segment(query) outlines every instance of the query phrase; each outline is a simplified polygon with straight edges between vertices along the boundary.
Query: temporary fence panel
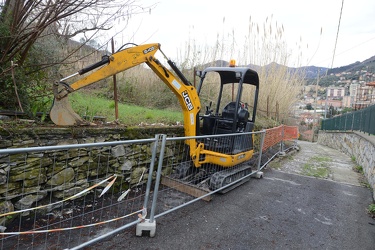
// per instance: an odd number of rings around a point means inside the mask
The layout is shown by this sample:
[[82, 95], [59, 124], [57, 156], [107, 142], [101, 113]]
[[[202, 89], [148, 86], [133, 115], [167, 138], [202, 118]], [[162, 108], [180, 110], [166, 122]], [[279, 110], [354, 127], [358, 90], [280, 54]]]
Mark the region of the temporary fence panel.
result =
[[[263, 146], [262, 150], [265, 151], [270, 148], [282, 142], [296, 140], [299, 138], [299, 131], [297, 126], [291, 126], [281, 125], [279, 126], [274, 128], [266, 129], [266, 132]], [[283, 149], [280, 150], [283, 151]]]
[[139, 215], [145, 216], [144, 206], [147, 180], [153, 176], [148, 174], [155, 160], [157, 139], [141, 140], [48, 147], [0, 150], [0, 203], [1, 236], [0, 249], [64, 249], [76, 246], [122, 226], [136, 224]]
[[[222, 188], [214, 184], [221, 181], [213, 183], [211, 177], [216, 173], [220, 171], [232, 171], [236, 172], [234, 178], [238, 184], [245, 181], [253, 175], [259, 170], [258, 162], [259, 153], [255, 148], [261, 148], [259, 140], [253, 144], [251, 137], [255, 134], [264, 135], [264, 131], [254, 133], [244, 133], [232, 135], [221, 135], [173, 138], [166, 138], [166, 143], [170, 149], [174, 148], [174, 151], [181, 152], [181, 157], [172, 159], [163, 165], [159, 165], [158, 177], [160, 173], [160, 186], [157, 193], [157, 197], [152, 198], [157, 202], [152, 204], [150, 220], [152, 223], [154, 219], [199, 200], [209, 201], [214, 193], [219, 192], [230, 186], [229, 183], [224, 183]], [[192, 139], [205, 142], [205, 148], [214, 150], [219, 153], [228, 154], [230, 150], [242, 148], [245, 150], [255, 150], [252, 159], [248, 162], [233, 167], [227, 168], [212, 164], [206, 164], [200, 167], [194, 167], [194, 163], [189, 154], [189, 150], [184, 141]], [[170, 154], [166, 150], [165, 155]], [[249, 165], [252, 169], [246, 169]]]
[[297, 140], [299, 137], [299, 131], [297, 126], [289, 126], [283, 125], [284, 131], [284, 138], [283, 136], [282, 140]]
[[283, 127], [282, 125], [277, 127], [269, 129], [266, 130], [266, 136], [265, 134], [264, 144], [262, 150], [264, 151], [280, 142], [282, 142], [281, 141], [283, 137]]

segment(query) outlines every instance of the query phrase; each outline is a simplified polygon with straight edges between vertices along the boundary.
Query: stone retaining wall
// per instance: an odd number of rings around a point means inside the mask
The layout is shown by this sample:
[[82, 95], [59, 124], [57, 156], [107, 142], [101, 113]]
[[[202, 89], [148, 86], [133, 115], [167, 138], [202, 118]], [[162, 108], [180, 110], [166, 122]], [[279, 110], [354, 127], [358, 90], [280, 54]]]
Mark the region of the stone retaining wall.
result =
[[[120, 179], [119, 183], [128, 187], [138, 183], [142, 174], [144, 183], [147, 179], [148, 169], [151, 159], [151, 149], [153, 144], [149, 143], [143, 144], [130, 144], [107, 147], [83, 148], [64, 150], [57, 150], [31, 153], [7, 154], [0, 155], [0, 214], [16, 210], [27, 209], [37, 202], [42, 203], [44, 198], [51, 199], [65, 199], [80, 192], [94, 183], [116, 173]], [[82, 127], [80, 128], [28, 128], [18, 129], [12, 128], [4, 129], [0, 128], [0, 149], [20, 148], [89, 143], [147, 139], [154, 138], [156, 134], [166, 134], [170, 136], [183, 136], [183, 127], [117, 128], [96, 128]], [[173, 151], [178, 149], [174, 144], [166, 147], [165, 161], [175, 160], [178, 153]], [[0, 218], [0, 225], [6, 223], [5, 218]]]
[[318, 143], [338, 150], [354, 158], [355, 158], [357, 164], [362, 166], [365, 176], [372, 189], [373, 193], [373, 197], [375, 201], [375, 142], [375, 136], [367, 136], [360, 133], [350, 132], [331, 132], [319, 131]]

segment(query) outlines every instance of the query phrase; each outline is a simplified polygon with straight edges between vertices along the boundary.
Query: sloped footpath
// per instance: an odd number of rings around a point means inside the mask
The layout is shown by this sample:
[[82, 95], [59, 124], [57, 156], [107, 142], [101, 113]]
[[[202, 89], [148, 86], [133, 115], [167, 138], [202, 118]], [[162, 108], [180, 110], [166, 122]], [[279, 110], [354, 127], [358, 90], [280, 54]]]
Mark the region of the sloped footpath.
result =
[[90, 249], [191, 249], [375, 249], [375, 220], [368, 215], [366, 209], [373, 201], [371, 191], [362, 185], [360, 175], [352, 169], [356, 166], [349, 157], [337, 151], [315, 143], [299, 142], [300, 151], [295, 154], [284, 157], [282, 161], [274, 162], [265, 170], [263, 179], [252, 179], [248, 182], [223, 195], [215, 195], [211, 202], [199, 201], [157, 219], [156, 235], [152, 238], [147, 236], [139, 237], [135, 236], [135, 228], [116, 235], [112, 238], [93, 245]]
[[269, 165], [284, 172], [320, 178], [335, 181], [340, 183], [358, 186], [365, 185], [366, 181], [360, 173], [360, 169], [350, 157], [334, 149], [315, 143], [304, 141], [299, 141], [298, 144], [300, 149], [298, 153], [290, 155], [286, 155], [286, 157], [280, 161], [276, 160]]

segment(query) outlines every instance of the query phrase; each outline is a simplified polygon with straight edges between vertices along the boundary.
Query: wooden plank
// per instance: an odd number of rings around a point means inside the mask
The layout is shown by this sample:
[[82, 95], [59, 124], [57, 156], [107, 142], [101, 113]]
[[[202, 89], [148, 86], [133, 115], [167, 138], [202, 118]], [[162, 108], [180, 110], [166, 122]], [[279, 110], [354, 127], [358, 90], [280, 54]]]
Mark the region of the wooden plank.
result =
[[[209, 190], [207, 190], [201, 189], [193, 185], [186, 183], [182, 181], [163, 176], [161, 180], [161, 184], [177, 190], [183, 193], [185, 193], [198, 198], [209, 193]], [[209, 195], [204, 197], [203, 196], [202, 200], [209, 201], [213, 198]]]

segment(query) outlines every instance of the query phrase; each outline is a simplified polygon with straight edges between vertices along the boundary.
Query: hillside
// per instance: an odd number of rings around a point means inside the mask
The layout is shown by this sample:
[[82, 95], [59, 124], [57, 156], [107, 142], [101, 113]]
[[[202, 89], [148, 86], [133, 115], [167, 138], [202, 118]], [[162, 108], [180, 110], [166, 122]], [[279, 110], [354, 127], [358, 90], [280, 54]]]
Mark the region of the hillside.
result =
[[[330, 69], [329, 68], [313, 66], [306, 66], [295, 68], [291, 67], [287, 68], [292, 72], [300, 72], [304, 75], [308, 85], [316, 82], [318, 75], [322, 86], [336, 85], [338, 78], [334, 76], [344, 74], [350, 79], [353, 80], [358, 80], [361, 78], [363, 78], [359, 72], [362, 72], [362, 75], [367, 73], [367, 80], [371, 80], [374, 81], [375, 79], [370, 79], [375, 72], [375, 55], [361, 62], [357, 61], [353, 63], [348, 65]], [[285, 67], [285, 66], [277, 64], [274, 62], [264, 66], [267, 70], [267, 68], [275, 67], [275, 64], [280, 67]], [[248, 64], [247, 66], [252, 68], [258, 71], [263, 67], [260, 66]]]
[[362, 70], [366, 69], [369, 72], [374, 72], [375, 70], [375, 56], [373, 56], [368, 59], [361, 62], [358, 61], [349, 65], [336, 68], [335, 68], [328, 70], [328, 74], [335, 74], [345, 72], [353, 72]]
[[[365, 70], [368, 72], [375, 72], [375, 55], [361, 62], [357, 61], [353, 63], [348, 65], [330, 69], [325, 67], [309, 66], [304, 66], [296, 68], [292, 67], [288, 67], [291, 72], [300, 72], [305, 75], [307, 82], [315, 82], [318, 75], [321, 79], [332, 74], [340, 74], [346, 72], [350, 74], [358, 71]], [[257, 71], [260, 71], [263, 67], [267, 69], [275, 66], [280, 67], [286, 67], [284, 66], [273, 62], [269, 64], [262, 67], [257, 65], [249, 64], [245, 66], [252, 68]], [[205, 64], [200, 67], [204, 68], [210, 66], [228, 66], [230, 62], [223, 60], [218, 60], [213, 62]]]

